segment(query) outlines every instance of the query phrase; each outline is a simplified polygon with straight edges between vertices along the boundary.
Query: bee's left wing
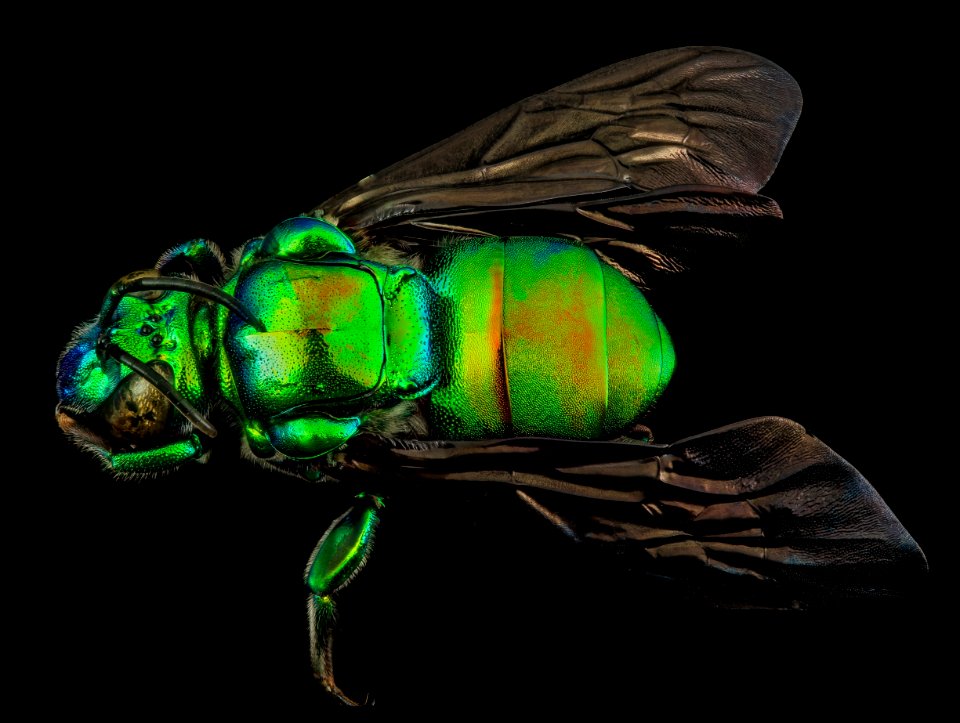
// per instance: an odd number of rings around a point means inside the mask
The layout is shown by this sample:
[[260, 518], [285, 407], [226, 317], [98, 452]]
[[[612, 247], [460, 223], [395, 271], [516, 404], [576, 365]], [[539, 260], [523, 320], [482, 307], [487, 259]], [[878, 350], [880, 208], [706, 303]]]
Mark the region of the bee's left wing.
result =
[[855, 468], [793, 421], [773, 417], [748, 420], [667, 445], [652, 445], [621, 441], [579, 441], [533, 438], [393, 446], [376, 439], [358, 440], [337, 455], [343, 477], [362, 470], [405, 479], [504, 483], [516, 486], [522, 498], [562, 530], [579, 539], [635, 546], [638, 565], [646, 561], [650, 573], [689, 580], [740, 581], [739, 586], [750, 585], [750, 600], [757, 601], [757, 586], [773, 599], [808, 602], [905, 592], [928, 567], [922, 551], [872, 486]]
[[773, 172], [800, 114], [801, 95], [794, 78], [773, 63], [745, 52], [723, 48], [691, 47], [658, 52], [612, 65], [506, 108], [456, 135], [367, 178], [319, 206], [315, 211], [355, 237], [361, 245], [393, 241], [415, 250], [452, 234], [509, 235], [548, 235], [580, 238], [636, 279], [648, 267], [671, 269], [693, 239], [697, 241], [737, 238], [755, 220], [780, 216], [778, 204], [757, 194]]

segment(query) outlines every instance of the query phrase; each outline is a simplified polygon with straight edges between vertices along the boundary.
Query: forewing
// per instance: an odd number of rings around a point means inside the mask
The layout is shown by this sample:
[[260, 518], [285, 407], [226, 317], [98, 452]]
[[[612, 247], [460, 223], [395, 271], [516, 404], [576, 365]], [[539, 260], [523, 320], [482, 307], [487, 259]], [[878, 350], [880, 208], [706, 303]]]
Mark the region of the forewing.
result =
[[[315, 211], [364, 242], [389, 237], [410, 243], [433, 242], [444, 233], [531, 233], [576, 236], [588, 242], [633, 241], [648, 228], [651, 212], [678, 211], [711, 217], [779, 215], [775, 202], [753, 199], [772, 174], [800, 113], [801, 95], [794, 78], [773, 63], [749, 53], [724, 48], [692, 47], [658, 52], [612, 65], [506, 108], [467, 129], [364, 180], [320, 205]], [[678, 191], [687, 195], [686, 206], [669, 206], [646, 195], [659, 191], [661, 197]]]
[[517, 485], [526, 501], [564, 531], [580, 539], [634, 546], [634, 559], [654, 573], [689, 579], [738, 579], [793, 600], [810, 601], [880, 595], [909, 590], [927, 568], [922, 551], [867, 480], [845, 460], [794, 422], [776, 417], [744, 421], [665, 446], [622, 442], [585, 442], [536, 438], [442, 443], [414, 448], [362, 444], [340, 454], [345, 474], [360, 467], [392, 477], [474, 483], [493, 482]]

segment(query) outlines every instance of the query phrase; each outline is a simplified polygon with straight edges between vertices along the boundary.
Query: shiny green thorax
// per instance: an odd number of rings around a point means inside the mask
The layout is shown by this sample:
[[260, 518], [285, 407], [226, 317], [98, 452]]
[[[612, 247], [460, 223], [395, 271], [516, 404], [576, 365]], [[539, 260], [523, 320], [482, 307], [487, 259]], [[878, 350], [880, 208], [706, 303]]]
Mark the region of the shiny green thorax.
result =
[[252, 453], [265, 458], [277, 452], [294, 459], [311, 459], [328, 452], [354, 435], [372, 411], [425, 395], [438, 380], [438, 361], [432, 350], [431, 308], [436, 302], [436, 295], [424, 275], [407, 266], [388, 266], [360, 258], [348, 238], [328, 224], [312, 219], [294, 219], [244, 250], [238, 269], [223, 288], [257, 313], [266, 330], [261, 332], [222, 308], [218, 317], [218, 337], [223, 340], [217, 374], [221, 393], [243, 419]]
[[[206, 442], [149, 384], [112, 358], [102, 363], [94, 347], [106, 340], [161, 373], [185, 399], [204, 414], [223, 401], [239, 420], [248, 451], [271, 464], [314, 477], [323, 466], [319, 459], [366, 428], [391, 435], [454, 439], [530, 436], [588, 439], [616, 437], [656, 401], [673, 372], [674, 357], [669, 335], [639, 289], [582, 243], [542, 237], [449, 239], [422, 267], [374, 261], [333, 225], [303, 216], [284, 222], [263, 238], [247, 243], [222, 288], [246, 315], [180, 291], [123, 296], [110, 318], [81, 330], [60, 364], [60, 397], [75, 411], [100, 415], [99, 430], [84, 440], [121, 472], [150, 472], [204, 456]], [[161, 265], [185, 259], [195, 268], [220, 254], [212, 244], [190, 242], [164, 255]], [[108, 417], [110, 408], [134, 410]]]

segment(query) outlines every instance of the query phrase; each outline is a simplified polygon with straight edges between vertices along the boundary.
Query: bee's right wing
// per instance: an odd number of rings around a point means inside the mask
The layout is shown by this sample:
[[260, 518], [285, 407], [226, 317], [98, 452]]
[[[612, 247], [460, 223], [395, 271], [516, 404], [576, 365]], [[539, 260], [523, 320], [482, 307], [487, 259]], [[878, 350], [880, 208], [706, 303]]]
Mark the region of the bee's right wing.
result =
[[547, 235], [579, 238], [613, 259], [633, 278], [650, 266], [671, 270], [675, 256], [682, 262], [688, 239], [731, 239], [751, 220], [780, 217], [776, 203], [757, 194], [772, 174], [801, 112], [801, 93], [793, 78], [775, 64], [746, 52], [722, 48], [691, 47], [658, 52], [615, 64], [508, 107], [461, 132], [370, 177], [321, 204], [315, 211], [357, 239], [361, 245], [393, 240], [411, 248], [438, 243], [446, 234]]
[[579, 441], [538, 438], [392, 445], [373, 438], [356, 441], [336, 455], [344, 478], [362, 471], [368, 484], [372, 474], [394, 479], [476, 483], [496, 482], [516, 486], [522, 498], [562, 530], [579, 539], [634, 546], [638, 554], [631, 558], [654, 574], [681, 579], [717, 582], [741, 591], [752, 604], [764, 597], [786, 603], [869, 597], [910, 590], [928, 566], [921, 549], [866, 479], [844, 459], [793, 421], [771, 417], [744, 421], [663, 446], [621, 441]]

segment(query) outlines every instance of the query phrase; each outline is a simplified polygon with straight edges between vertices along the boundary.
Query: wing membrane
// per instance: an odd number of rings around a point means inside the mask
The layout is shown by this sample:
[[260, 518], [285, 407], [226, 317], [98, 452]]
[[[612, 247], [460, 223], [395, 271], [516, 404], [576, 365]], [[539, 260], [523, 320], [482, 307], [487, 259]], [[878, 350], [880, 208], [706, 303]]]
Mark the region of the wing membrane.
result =
[[638, 546], [653, 572], [686, 577], [699, 571], [714, 576], [743, 578], [793, 592], [801, 599], [868, 596], [907, 590], [927, 567], [922, 551], [866, 479], [845, 460], [794, 422], [777, 417], [744, 421], [669, 445], [541, 439], [520, 439], [438, 443], [417, 448], [360, 445], [340, 454], [345, 473], [360, 467], [394, 477], [452, 482], [498, 482], [523, 488], [526, 501], [569, 534], [581, 539]]
[[[571, 214], [586, 220], [583, 238], [630, 237], [645, 228], [608, 222], [612, 216], [590, 207], [619, 199], [621, 207], [645, 208], [644, 193], [676, 187], [703, 186], [706, 194], [735, 192], [745, 196], [755, 195], [774, 171], [801, 109], [801, 94], [794, 79], [779, 67], [753, 54], [722, 48], [694, 47], [659, 52], [615, 64], [508, 107], [469, 128], [366, 179], [320, 205], [315, 211], [361, 239], [375, 240], [381, 235], [404, 238], [409, 242], [430, 241], [454, 228], [473, 233], [501, 233], [500, 228], [538, 229], [537, 233], [571, 235], [567, 222]], [[768, 200], [764, 207], [777, 208]]]

